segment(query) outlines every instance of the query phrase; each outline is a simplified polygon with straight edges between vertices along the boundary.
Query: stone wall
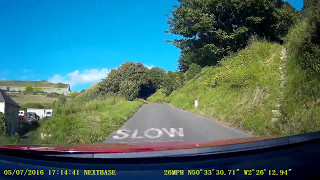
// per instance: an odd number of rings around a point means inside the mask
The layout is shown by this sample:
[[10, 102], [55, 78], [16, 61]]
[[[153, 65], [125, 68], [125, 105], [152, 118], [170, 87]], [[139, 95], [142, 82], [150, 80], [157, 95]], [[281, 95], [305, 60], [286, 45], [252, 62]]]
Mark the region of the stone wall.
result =
[[0, 89], [3, 90], [11, 92], [18, 91], [16, 92], [21, 91], [23, 91], [21, 92], [25, 91], [26, 88], [24, 87], [19, 87], [5, 86], [0, 86]]
[[46, 87], [42, 88], [43, 90], [43, 92], [50, 93], [56, 93], [61, 94], [68, 95], [70, 92], [69, 88], [55, 88]]
[[[32, 87], [35, 88], [42, 89], [43, 92], [50, 93], [55, 93], [67, 95], [70, 93], [70, 89], [68, 88], [60, 88], [44, 87]], [[18, 91], [24, 92], [26, 88], [27, 87], [22, 87], [6, 86], [0, 86], [0, 89], [3, 90], [11, 92], [20, 92]]]

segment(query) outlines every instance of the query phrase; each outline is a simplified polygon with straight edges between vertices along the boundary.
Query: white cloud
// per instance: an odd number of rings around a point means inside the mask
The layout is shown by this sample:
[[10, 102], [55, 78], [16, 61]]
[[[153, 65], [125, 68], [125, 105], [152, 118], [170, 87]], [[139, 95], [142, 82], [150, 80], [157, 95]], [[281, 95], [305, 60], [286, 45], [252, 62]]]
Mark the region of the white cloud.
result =
[[104, 68], [100, 70], [98, 69], [93, 69], [85, 70], [81, 72], [78, 70], [69, 73], [65, 75], [63, 75], [57, 74], [50, 78], [49, 79], [48, 81], [55, 83], [59, 83], [59, 82], [68, 84], [72, 87], [76, 85], [88, 83], [93, 83], [101, 81], [101, 79], [104, 79], [110, 71], [110, 70]]
[[145, 65], [148, 69], [152, 69], [154, 66], [155, 65]]

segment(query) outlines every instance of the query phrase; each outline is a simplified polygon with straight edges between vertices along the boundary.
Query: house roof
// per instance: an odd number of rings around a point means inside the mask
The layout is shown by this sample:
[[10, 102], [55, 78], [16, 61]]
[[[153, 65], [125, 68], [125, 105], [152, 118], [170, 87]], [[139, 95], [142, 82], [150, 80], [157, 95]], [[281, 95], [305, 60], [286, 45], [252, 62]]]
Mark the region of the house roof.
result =
[[0, 90], [0, 102], [4, 102], [9, 104], [13, 106], [19, 107], [20, 109], [20, 106], [9, 96], [4, 92], [6, 91]]

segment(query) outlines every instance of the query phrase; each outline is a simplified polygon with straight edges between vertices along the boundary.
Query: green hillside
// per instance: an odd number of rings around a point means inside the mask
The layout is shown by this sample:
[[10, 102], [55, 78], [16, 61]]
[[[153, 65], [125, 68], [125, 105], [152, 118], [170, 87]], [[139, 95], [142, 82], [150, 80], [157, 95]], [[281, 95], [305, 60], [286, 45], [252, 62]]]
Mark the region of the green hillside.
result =
[[30, 86], [31, 87], [44, 87], [61, 88], [68, 88], [69, 86], [68, 84], [58, 83], [57, 84], [46, 81], [0, 81], [0, 86], [11, 86], [22, 87], [26, 87]]
[[52, 108], [52, 105], [55, 100], [57, 100], [57, 98], [44, 96], [27, 95], [21, 94], [10, 94], [10, 97], [21, 106], [21, 109], [34, 108], [42, 107], [47, 108]]
[[[282, 47], [276, 44], [264, 41], [260, 42], [255, 42], [247, 47], [246, 49], [241, 51], [236, 55], [230, 56], [223, 61], [217, 66], [204, 68], [193, 80], [189, 81], [181, 88], [172, 92], [167, 98], [160, 90], [147, 100], [154, 102], [169, 102], [175, 106], [222, 122], [252, 133], [255, 135], [264, 135], [281, 134], [278, 123], [272, 121], [273, 115], [272, 111], [280, 102], [282, 91], [280, 78], [281, 74], [279, 68], [285, 61], [280, 59]], [[196, 109], [194, 106], [194, 102], [197, 98], [201, 105]]]

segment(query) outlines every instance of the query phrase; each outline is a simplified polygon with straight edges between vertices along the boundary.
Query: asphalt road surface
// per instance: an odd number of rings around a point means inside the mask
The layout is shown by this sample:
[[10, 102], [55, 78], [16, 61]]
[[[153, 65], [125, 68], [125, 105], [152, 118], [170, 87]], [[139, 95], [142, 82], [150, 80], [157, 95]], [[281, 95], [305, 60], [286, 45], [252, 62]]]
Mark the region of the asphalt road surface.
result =
[[212, 140], [218, 140], [240, 138], [252, 137], [251, 135], [239, 130], [218, 123], [217, 121], [208, 119], [180, 109], [176, 108], [169, 104], [160, 104], [148, 103], [150, 104], [143, 105], [133, 117], [127, 121], [123, 127], [109, 136], [103, 143], [125, 143], [148, 142], [156, 142], [187, 141], [198, 142]]

